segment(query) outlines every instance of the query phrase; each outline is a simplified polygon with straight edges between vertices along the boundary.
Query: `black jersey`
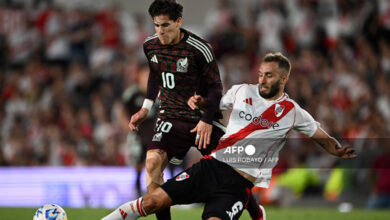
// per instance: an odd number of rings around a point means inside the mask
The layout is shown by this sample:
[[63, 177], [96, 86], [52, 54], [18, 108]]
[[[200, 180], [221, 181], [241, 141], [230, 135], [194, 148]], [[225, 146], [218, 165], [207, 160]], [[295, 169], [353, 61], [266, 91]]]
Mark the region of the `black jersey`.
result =
[[[220, 97], [213, 101], [212, 108], [208, 109], [203, 117], [198, 110], [194, 111], [187, 105], [188, 99], [205, 86], [209, 89], [214, 88], [213, 93], [222, 93], [222, 85], [216, 61], [210, 45], [205, 41], [199, 37], [183, 29], [180, 30], [184, 33], [184, 36], [178, 44], [172, 45], [162, 45], [159, 40], [156, 34], [146, 39], [144, 43], [144, 52], [149, 62], [150, 72], [148, 87], [151, 85], [150, 81], [154, 81], [160, 91], [159, 97], [161, 101], [159, 113], [160, 118], [167, 118], [184, 120], [189, 121], [197, 121], [202, 118], [206, 122], [211, 122], [219, 105]], [[154, 100], [155, 96], [148, 94], [147, 97]]]

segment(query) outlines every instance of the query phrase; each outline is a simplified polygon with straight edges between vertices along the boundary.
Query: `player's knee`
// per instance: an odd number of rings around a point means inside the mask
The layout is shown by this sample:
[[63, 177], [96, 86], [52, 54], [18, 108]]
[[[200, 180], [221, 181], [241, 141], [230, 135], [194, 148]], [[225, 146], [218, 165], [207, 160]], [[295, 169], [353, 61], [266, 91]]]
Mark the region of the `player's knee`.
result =
[[221, 218], [215, 217], [211, 217], [206, 220], [221, 220]]
[[147, 173], [152, 173], [159, 169], [161, 169], [161, 164], [159, 160], [155, 158], [148, 158], [146, 161], [146, 163], [145, 168]]
[[154, 213], [163, 208], [164, 203], [163, 202], [158, 196], [154, 195], [148, 195], [150, 196], [146, 196], [143, 198], [142, 205], [146, 213], [149, 214]]

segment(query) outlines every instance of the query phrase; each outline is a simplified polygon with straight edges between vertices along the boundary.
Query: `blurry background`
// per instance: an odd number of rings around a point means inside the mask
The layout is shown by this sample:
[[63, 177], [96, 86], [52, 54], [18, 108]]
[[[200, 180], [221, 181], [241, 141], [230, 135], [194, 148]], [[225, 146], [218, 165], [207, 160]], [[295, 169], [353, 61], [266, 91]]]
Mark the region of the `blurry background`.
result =
[[[100, 0], [0, 0], [0, 206], [38, 206], [51, 202], [73, 207], [112, 207], [139, 196], [135, 186], [136, 172], [140, 165], [139, 158], [142, 154], [140, 138], [147, 136], [151, 130], [144, 129], [142, 134], [128, 134], [127, 124], [131, 113], [137, 111], [144, 99], [129, 101], [134, 89], [142, 91], [146, 60], [142, 50], [143, 40], [154, 33], [153, 24], [147, 12], [151, 0], [106, 1]], [[214, 49], [223, 81], [225, 91], [235, 84], [246, 82], [256, 83], [260, 58], [267, 52], [281, 51], [292, 61], [292, 72], [287, 87], [287, 93], [318, 120], [329, 133], [344, 142], [355, 146], [360, 156], [359, 163], [339, 162], [295, 133], [283, 153], [270, 190], [254, 189], [262, 203], [284, 206], [299, 205], [335, 206], [350, 203], [361, 208], [373, 208], [381, 204], [390, 205], [390, 153], [388, 142], [390, 127], [390, 0], [367, 1], [359, 0], [239, 0], [180, 0], [184, 7], [183, 27], [208, 40]]]

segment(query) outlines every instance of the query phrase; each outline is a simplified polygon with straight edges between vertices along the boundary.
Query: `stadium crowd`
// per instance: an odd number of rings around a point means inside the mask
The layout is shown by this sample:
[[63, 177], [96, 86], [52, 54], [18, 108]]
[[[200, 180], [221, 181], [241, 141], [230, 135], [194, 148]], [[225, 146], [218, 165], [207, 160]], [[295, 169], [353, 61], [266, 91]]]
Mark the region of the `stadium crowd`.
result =
[[[34, 166], [38, 165], [71, 166], [89, 166], [96, 165], [119, 166], [132, 165], [131, 146], [128, 142], [128, 119], [123, 102], [123, 94], [127, 87], [138, 82], [136, 75], [139, 66], [146, 62], [142, 49], [143, 39], [154, 33], [152, 24], [146, 14], [129, 14], [117, 7], [94, 10], [83, 8], [64, 9], [52, 3], [42, 7], [26, 7], [22, 4], [13, 5], [11, 1], [4, 1], [0, 8], [0, 166]], [[325, 0], [254, 1], [243, 14], [233, 10], [239, 7], [239, 1], [219, 0], [217, 6], [208, 10], [201, 34], [211, 43], [218, 61], [225, 90], [238, 83], [256, 82], [259, 59], [267, 52], [282, 51], [292, 62], [292, 74], [286, 92], [318, 120], [330, 134], [350, 142], [359, 139], [389, 138], [390, 121], [390, 2], [385, 0], [370, 1], [356, 0], [337, 1]], [[297, 155], [313, 155], [304, 161], [309, 166], [315, 166], [312, 157], [321, 158], [321, 152], [317, 148], [294, 147], [289, 153]]]

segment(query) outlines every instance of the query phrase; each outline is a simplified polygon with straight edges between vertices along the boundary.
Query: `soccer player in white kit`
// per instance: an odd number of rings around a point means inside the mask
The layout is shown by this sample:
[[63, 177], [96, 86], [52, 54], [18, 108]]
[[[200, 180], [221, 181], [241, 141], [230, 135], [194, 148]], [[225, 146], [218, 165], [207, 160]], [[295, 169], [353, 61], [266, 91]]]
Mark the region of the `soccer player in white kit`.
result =
[[[311, 138], [329, 153], [335, 156], [346, 159], [356, 157], [353, 149], [348, 146], [341, 146], [337, 140], [326, 133], [307, 111], [303, 109], [285, 93], [284, 89], [289, 77], [291, 68], [289, 60], [280, 53], [271, 53], [264, 56], [258, 72], [259, 78], [259, 84], [253, 85], [245, 84], [233, 86], [222, 98], [220, 104], [221, 110], [232, 110], [228, 123], [226, 133], [221, 139], [218, 146], [210, 156], [206, 156], [200, 161], [168, 181], [153, 192], [135, 200], [124, 204], [107, 216], [102, 220], [129, 220], [148, 215], [172, 205], [178, 204], [205, 203], [202, 219], [216, 220], [221, 219], [238, 219], [246, 205], [251, 188], [255, 185], [261, 187], [268, 187], [271, 179], [272, 169], [277, 163], [278, 155], [286, 140], [289, 131], [293, 129], [303, 133]], [[192, 96], [187, 103], [193, 110], [203, 101], [201, 96]]]

